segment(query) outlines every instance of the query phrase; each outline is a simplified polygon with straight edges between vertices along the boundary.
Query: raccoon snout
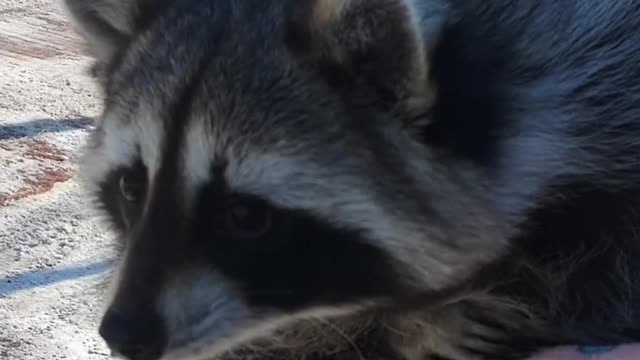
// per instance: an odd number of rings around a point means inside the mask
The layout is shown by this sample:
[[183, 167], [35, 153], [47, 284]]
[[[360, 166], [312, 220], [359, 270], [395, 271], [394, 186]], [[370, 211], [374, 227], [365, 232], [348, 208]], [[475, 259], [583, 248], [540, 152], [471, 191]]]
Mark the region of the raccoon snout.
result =
[[100, 325], [99, 332], [100, 336], [104, 339], [113, 353], [131, 360], [151, 360], [159, 358], [163, 352], [167, 342], [164, 327], [158, 315], [147, 312], [142, 312], [112, 307], [105, 314]]

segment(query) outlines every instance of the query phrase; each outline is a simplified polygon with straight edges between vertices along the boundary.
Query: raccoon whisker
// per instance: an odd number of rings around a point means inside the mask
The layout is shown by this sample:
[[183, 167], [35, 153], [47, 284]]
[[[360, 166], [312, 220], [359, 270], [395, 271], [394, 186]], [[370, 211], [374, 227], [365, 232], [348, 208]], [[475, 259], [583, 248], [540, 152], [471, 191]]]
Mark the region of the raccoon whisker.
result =
[[359, 359], [365, 360], [365, 358], [362, 351], [355, 341], [343, 331], [338, 327], [329, 321], [318, 317], [312, 317], [313, 320], [326, 326], [330, 330], [334, 331], [338, 336], [345, 340], [356, 353]]
[[390, 325], [385, 321], [381, 321], [381, 326], [385, 329], [393, 333], [402, 337], [406, 337], [410, 335], [408, 332], [405, 332], [401, 330], [396, 327]]

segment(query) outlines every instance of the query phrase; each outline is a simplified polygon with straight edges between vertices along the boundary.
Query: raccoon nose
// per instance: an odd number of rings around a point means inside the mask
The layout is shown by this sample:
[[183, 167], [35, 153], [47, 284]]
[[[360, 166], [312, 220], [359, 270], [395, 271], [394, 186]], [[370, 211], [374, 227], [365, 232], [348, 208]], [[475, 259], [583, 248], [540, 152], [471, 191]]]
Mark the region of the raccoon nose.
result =
[[106, 313], [103, 318], [99, 328], [99, 334], [104, 339], [111, 350], [116, 354], [132, 360], [147, 359], [158, 359], [162, 353], [166, 343], [166, 336], [164, 332], [164, 328], [158, 316], [147, 312], [131, 311], [111, 307]]

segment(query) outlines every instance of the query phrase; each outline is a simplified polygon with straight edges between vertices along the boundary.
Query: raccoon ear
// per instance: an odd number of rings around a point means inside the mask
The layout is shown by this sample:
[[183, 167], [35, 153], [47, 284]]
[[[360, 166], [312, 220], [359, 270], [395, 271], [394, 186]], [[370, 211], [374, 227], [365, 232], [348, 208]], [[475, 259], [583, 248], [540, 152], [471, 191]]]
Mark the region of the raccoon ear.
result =
[[124, 46], [135, 30], [135, 22], [142, 0], [64, 0], [64, 6], [76, 31], [87, 41], [92, 56], [100, 63], [106, 64], [110, 62], [116, 53]]
[[286, 40], [289, 46], [294, 52], [319, 63], [328, 62], [347, 74], [351, 75], [369, 87], [375, 87], [378, 91], [392, 97], [394, 101], [415, 106], [429, 106], [432, 94], [428, 77], [427, 42], [423, 38], [415, 8], [411, 0], [298, 0], [294, 6], [289, 21], [290, 25]]

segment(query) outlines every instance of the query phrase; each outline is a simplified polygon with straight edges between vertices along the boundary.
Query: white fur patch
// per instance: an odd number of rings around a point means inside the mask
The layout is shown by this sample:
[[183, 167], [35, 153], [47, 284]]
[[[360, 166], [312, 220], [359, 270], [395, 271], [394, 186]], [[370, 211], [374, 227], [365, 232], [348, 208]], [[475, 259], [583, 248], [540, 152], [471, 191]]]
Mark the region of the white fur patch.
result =
[[149, 105], [141, 104], [132, 114], [118, 109], [110, 111], [103, 116], [96, 131], [92, 136], [91, 142], [85, 148], [81, 161], [79, 174], [83, 181], [95, 190], [111, 171], [120, 167], [132, 166], [139, 157], [147, 168], [149, 179], [153, 179], [161, 164], [161, 151], [164, 134], [163, 126], [157, 115]]
[[195, 189], [205, 184], [211, 180], [211, 167], [217, 157], [221, 157], [225, 139], [213, 129], [210, 121], [208, 121], [206, 116], [193, 116], [185, 135], [184, 143], [182, 153], [182, 160], [183, 176], [185, 180], [185, 185], [189, 194], [194, 195], [190, 190]]
[[130, 126], [125, 126], [119, 117], [120, 114], [114, 111], [104, 115], [100, 121], [98, 129], [92, 136], [91, 142], [85, 150], [80, 165], [80, 176], [91, 185], [96, 185], [103, 181], [109, 172], [121, 166], [127, 166], [132, 165], [135, 160], [136, 154], [136, 135], [132, 130]]
[[157, 104], [151, 102], [150, 104], [142, 103], [137, 111], [137, 117], [133, 123], [135, 126], [135, 130], [137, 141], [140, 147], [142, 161], [147, 168], [150, 179], [153, 179], [159, 170], [162, 160], [162, 149], [165, 142], [165, 135], [164, 123], [158, 109], [163, 108]]

